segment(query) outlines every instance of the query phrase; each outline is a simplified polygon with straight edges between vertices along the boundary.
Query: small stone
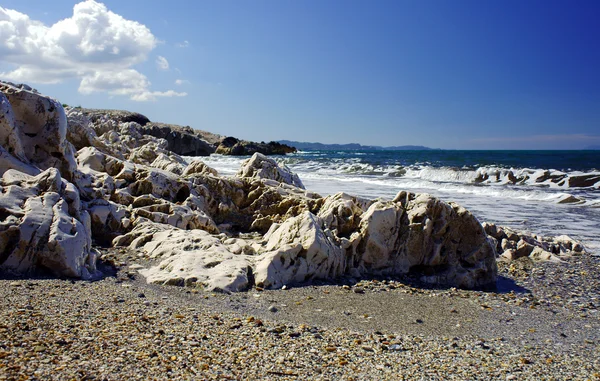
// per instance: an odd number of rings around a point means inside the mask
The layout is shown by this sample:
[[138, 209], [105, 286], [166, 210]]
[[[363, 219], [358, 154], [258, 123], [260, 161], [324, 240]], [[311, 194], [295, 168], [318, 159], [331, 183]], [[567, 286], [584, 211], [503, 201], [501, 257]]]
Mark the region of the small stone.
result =
[[353, 287], [353, 292], [356, 293], [361, 294], [365, 292], [364, 289], [365, 288], [359, 287], [355, 287], [354, 289]]
[[374, 350], [371, 346], [367, 346], [365, 345], [361, 347], [364, 350], [370, 352], [374, 352]]
[[277, 307], [275, 305], [271, 305], [268, 307], [268, 311], [273, 312], [273, 313], [278, 311]]
[[33, 348], [34, 352], [44, 352], [47, 348], [43, 345], [38, 345]]

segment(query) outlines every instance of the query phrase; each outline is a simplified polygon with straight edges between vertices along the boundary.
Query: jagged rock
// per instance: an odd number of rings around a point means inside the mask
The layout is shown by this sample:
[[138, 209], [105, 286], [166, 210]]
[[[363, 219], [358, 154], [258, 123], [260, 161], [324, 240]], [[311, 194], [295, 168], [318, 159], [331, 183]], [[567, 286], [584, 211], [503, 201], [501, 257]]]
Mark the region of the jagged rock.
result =
[[94, 123], [95, 123], [103, 119], [109, 119], [117, 123], [117, 124], [122, 123], [134, 122], [142, 126], [143, 126], [151, 122], [146, 116], [138, 113], [121, 110], [93, 109], [79, 108], [79, 107], [75, 109], [78, 109], [85, 115]]
[[256, 284], [263, 287], [274, 288], [280, 288], [284, 285], [305, 283], [314, 279], [334, 279], [344, 274], [345, 268], [345, 262], [344, 249], [337, 243], [337, 239], [327, 230], [322, 229], [323, 220], [309, 212], [305, 212], [299, 216], [290, 218], [265, 235], [267, 242], [264, 249], [265, 253], [257, 258], [255, 277]]
[[50, 272], [58, 276], [89, 278], [96, 275], [96, 253], [91, 247], [90, 217], [86, 211], [80, 210], [80, 202], [78, 192], [72, 184], [62, 179], [57, 169], [51, 168], [36, 176], [32, 176], [13, 170], [6, 171], [0, 181], [0, 211], [2, 218], [0, 225], [0, 270], [18, 275], [29, 274], [41, 270]]
[[[347, 274], [367, 276], [384, 274], [397, 275], [415, 271], [423, 275], [422, 281], [471, 288], [488, 286], [495, 283], [497, 270], [494, 250], [481, 226], [469, 212], [457, 205], [447, 204], [427, 195], [416, 195], [403, 192], [393, 201], [367, 202], [341, 194], [330, 197], [312, 206], [322, 209], [323, 219], [305, 208], [295, 216], [288, 217], [280, 223], [274, 222], [262, 239], [251, 242], [238, 239], [223, 241], [201, 232], [191, 238], [175, 228], [137, 227], [131, 232], [114, 240], [116, 245], [128, 245], [132, 248], [144, 247], [144, 251], [151, 257], [162, 245], [158, 256], [167, 258], [156, 264], [144, 273], [151, 282], [192, 285], [198, 278], [205, 287], [234, 291], [242, 284], [244, 288], [254, 283], [263, 287], [278, 288], [285, 284], [302, 284], [314, 279], [331, 279]], [[208, 281], [206, 267], [211, 255], [215, 255], [220, 271], [231, 270], [231, 284], [219, 282], [218, 286]], [[354, 226], [358, 228], [348, 237], [341, 237], [336, 234], [344, 230], [343, 226]], [[155, 235], [158, 230], [169, 232]]]
[[130, 233], [129, 237], [120, 238], [116, 243], [121, 244], [129, 243], [130, 248], [141, 252], [151, 259], [160, 261], [158, 265], [140, 272], [151, 283], [168, 284], [173, 285], [203, 287], [208, 290], [219, 290], [227, 292], [246, 290], [251, 284], [252, 269], [247, 256], [232, 253], [220, 239], [202, 230], [193, 230], [189, 231], [176, 229], [164, 225], [144, 223], [139, 225]]
[[318, 215], [330, 229], [334, 230], [339, 237], [344, 237], [348, 238], [353, 232], [358, 230], [362, 215], [374, 201], [362, 199], [357, 197], [351, 196], [344, 193], [337, 193], [337, 194], [327, 197], [319, 210]]
[[150, 165], [152, 167], [161, 169], [180, 175], [185, 171], [187, 163], [183, 159], [177, 155], [171, 156], [164, 153], [159, 153], [159, 154]]
[[5, 150], [19, 160], [43, 170], [54, 167], [59, 169], [63, 177], [70, 180], [76, 168], [73, 146], [66, 140], [67, 122], [64, 110], [61, 104], [55, 100], [23, 87], [16, 87], [0, 82], [0, 92], [4, 94], [2, 105], [7, 116], [0, 121], [0, 139]]
[[238, 176], [243, 177], [267, 179], [271, 179], [283, 183], [295, 186], [304, 189], [304, 186], [298, 176], [290, 170], [284, 165], [278, 165], [276, 161], [259, 153], [255, 153], [251, 158], [244, 161], [240, 170], [237, 174]]
[[245, 141], [232, 137], [227, 137], [222, 140], [216, 149], [216, 153], [225, 155], [242, 156], [252, 155], [256, 153], [267, 155], [283, 155], [296, 152], [296, 148], [272, 141], [268, 143], [261, 142], [261, 143]]
[[483, 222], [483, 226], [486, 232], [489, 236], [494, 238], [497, 252], [500, 253], [503, 260], [515, 260], [526, 256], [537, 261], [552, 261], [556, 262], [574, 255], [579, 255], [585, 253], [585, 249], [581, 243], [565, 235], [554, 237], [543, 237], [526, 232], [520, 232], [510, 228], [498, 226], [492, 223]]
[[[496, 241], [488, 240], [483, 228], [469, 212], [457, 205], [445, 203], [430, 196], [401, 192], [392, 201], [370, 200], [339, 194], [323, 198], [305, 190], [298, 176], [258, 152], [245, 162], [237, 177], [219, 177], [216, 172], [198, 160], [188, 165], [178, 154], [198, 155], [210, 146], [191, 128], [152, 124], [143, 115], [105, 110], [68, 110], [72, 126], [67, 129], [64, 111], [57, 102], [24, 87], [1, 85], [6, 96], [0, 99], [0, 106], [9, 112], [0, 120], [1, 168], [5, 173], [0, 186], [0, 263], [3, 270], [26, 272], [45, 267], [59, 275], [87, 277], [96, 270], [91, 236], [96, 244], [126, 245], [146, 255], [151, 265], [141, 272], [149, 282], [194, 286], [226, 291], [239, 291], [255, 284], [272, 287], [346, 275], [365, 276], [418, 272], [424, 281], [470, 288], [487, 286], [496, 280], [495, 246], [520, 235], [507, 229], [495, 229]], [[225, 138], [222, 145], [248, 153], [260, 145]], [[542, 249], [532, 249], [530, 254], [542, 258], [550, 251]], [[79, 149], [76, 163], [72, 145], [66, 140], [70, 138]], [[67, 180], [62, 179], [57, 169], [51, 168], [40, 174], [48, 166], [56, 166]], [[523, 237], [524, 245], [535, 245], [529, 238]]]
[[215, 148], [199, 136], [192, 128], [173, 125], [151, 123], [144, 126], [140, 129], [141, 134], [150, 135], [159, 138], [165, 139], [167, 143], [166, 149], [182, 156], [207, 156], [215, 152]]
[[415, 270], [422, 272], [424, 281], [439, 284], [450, 284], [468, 288], [481, 287], [495, 283], [496, 277], [495, 250], [490, 244], [482, 227], [473, 215], [465, 209], [454, 203], [446, 203], [426, 194], [417, 195], [401, 191], [392, 202], [374, 202], [361, 218], [361, 228], [357, 237], [351, 237], [353, 252], [352, 264], [362, 273], [377, 274], [400, 274]]
[[203, 162], [199, 160], [195, 160], [188, 164], [188, 165], [183, 172], [181, 176], [190, 176], [196, 174], [200, 174], [218, 176], [218, 172], [214, 169], [207, 165]]

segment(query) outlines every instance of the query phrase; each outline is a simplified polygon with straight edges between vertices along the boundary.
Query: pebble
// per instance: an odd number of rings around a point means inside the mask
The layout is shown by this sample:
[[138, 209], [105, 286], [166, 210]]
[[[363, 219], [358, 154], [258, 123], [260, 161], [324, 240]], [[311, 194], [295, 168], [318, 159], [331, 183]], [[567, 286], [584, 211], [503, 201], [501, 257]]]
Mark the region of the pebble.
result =
[[[218, 294], [208, 299], [171, 286], [147, 286], [142, 279], [130, 281], [131, 289], [124, 289], [111, 278], [90, 282], [36, 279], [35, 287], [12, 288], [14, 283], [24, 286], [26, 282], [0, 280], [0, 379], [147, 379], [156, 377], [174, 379], [390, 379], [495, 379], [518, 380], [561, 379], [596, 379], [600, 373], [600, 361], [597, 356], [600, 337], [599, 317], [593, 315], [599, 306], [598, 283], [600, 258], [594, 262], [581, 255], [581, 264], [535, 264], [535, 272], [508, 274], [506, 268], [500, 268], [500, 275], [513, 281], [528, 292], [485, 292], [454, 289], [426, 289], [406, 281], [387, 279], [359, 281], [364, 294], [356, 296], [339, 286], [295, 287], [284, 292], [264, 290], [261, 299], [254, 299], [252, 291], [233, 295]], [[440, 317], [423, 314], [417, 303], [436, 306], [441, 301], [444, 308], [437, 310], [447, 322], [446, 327], [436, 324]], [[384, 289], [386, 298], [394, 295], [396, 301], [385, 305], [388, 315], [373, 302]], [[287, 305], [285, 314], [272, 315], [266, 307]], [[401, 324], [420, 320], [428, 324]], [[352, 305], [344, 304], [344, 299], [354, 301]], [[494, 310], [481, 309], [482, 304]], [[300, 299], [305, 305], [295, 305]], [[351, 314], [359, 318], [344, 318]]]
[[271, 305], [268, 307], [268, 311], [273, 312], [273, 313], [278, 311], [278, 309], [275, 305]]

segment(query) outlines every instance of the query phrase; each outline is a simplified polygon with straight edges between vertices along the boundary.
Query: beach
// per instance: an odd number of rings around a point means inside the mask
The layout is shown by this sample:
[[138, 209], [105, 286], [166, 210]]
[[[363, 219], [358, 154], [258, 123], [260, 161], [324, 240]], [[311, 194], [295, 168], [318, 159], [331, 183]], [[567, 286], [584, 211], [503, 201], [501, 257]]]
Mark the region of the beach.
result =
[[6, 140], [2, 157], [0, 253], [0, 379], [116, 380], [127, 379], [356, 379], [519, 379], [598, 379], [600, 266], [595, 233], [598, 195], [596, 167], [583, 167], [568, 171], [501, 167], [503, 162], [486, 167], [400, 163], [408, 153], [385, 153], [391, 161], [374, 166], [382, 157], [365, 153], [300, 153], [272, 158], [260, 153], [238, 157], [219, 155], [190, 157], [183, 154], [205, 149], [232, 153], [269, 147], [288, 150], [285, 146], [224, 138], [218, 146], [203, 139], [201, 133], [188, 127], [154, 124], [142, 115], [125, 111], [67, 108], [24, 85], [0, 83]]
[[597, 259], [589, 256], [574, 257], [566, 264], [520, 261], [500, 266], [500, 288], [496, 291], [470, 291], [451, 288], [424, 287], [413, 279], [343, 279], [338, 282], [278, 290], [253, 289], [230, 295], [169, 286], [148, 285], [137, 273], [138, 255], [124, 250], [110, 250], [103, 253], [107, 275], [114, 264], [116, 273], [94, 282], [51, 279], [2, 279], [0, 283], [2, 305], [0, 312], [0, 379], [52, 379], [109, 380], [132, 379], [270, 379], [274, 380], [335, 379], [353, 380], [406, 379], [592, 380], [600, 378], [600, 321], [598, 313], [600, 272]]

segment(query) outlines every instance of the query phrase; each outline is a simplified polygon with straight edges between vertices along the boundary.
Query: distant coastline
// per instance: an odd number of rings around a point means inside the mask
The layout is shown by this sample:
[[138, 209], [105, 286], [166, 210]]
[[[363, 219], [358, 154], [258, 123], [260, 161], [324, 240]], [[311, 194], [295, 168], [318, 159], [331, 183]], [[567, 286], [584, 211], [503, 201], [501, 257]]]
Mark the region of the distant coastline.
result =
[[295, 148], [299, 150], [336, 150], [347, 151], [370, 150], [386, 150], [390, 151], [401, 150], [436, 150], [433, 148], [413, 145], [393, 146], [389, 146], [385, 147], [381, 146], [367, 146], [356, 143], [340, 144], [327, 144], [315, 142], [303, 142], [284, 140], [279, 140], [278, 143], [284, 144]]

